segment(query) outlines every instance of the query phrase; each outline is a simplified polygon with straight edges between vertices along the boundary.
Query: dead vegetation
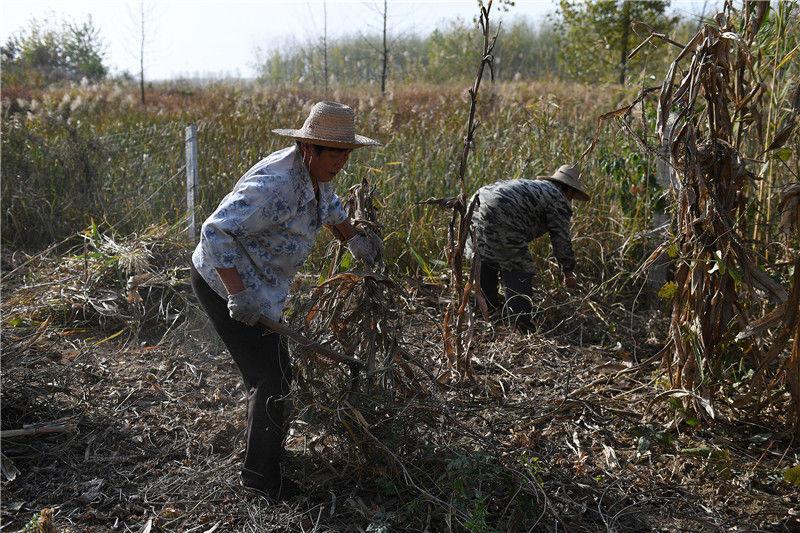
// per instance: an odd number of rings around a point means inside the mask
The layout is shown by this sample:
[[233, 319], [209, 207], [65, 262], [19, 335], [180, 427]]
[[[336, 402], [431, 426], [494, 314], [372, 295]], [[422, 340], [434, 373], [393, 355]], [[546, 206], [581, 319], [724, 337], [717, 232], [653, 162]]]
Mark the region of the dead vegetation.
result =
[[[298, 288], [293, 325], [366, 363], [355, 386], [349, 369], [293, 347], [296, 368], [295, 411], [288, 441], [288, 473], [307, 489], [301, 498], [277, 506], [246, 496], [235, 483], [243, 449], [244, 407], [238, 372], [191, 305], [183, 260], [187, 253], [155, 230], [146, 237], [94, 239], [110, 250], [149, 250], [149, 279], [166, 281], [131, 287], [127, 267], [88, 247], [84, 263], [82, 244], [70, 254], [34, 260], [6, 279], [3, 306], [2, 414], [4, 475], [17, 471], [3, 481], [3, 524], [12, 529], [43, 521], [61, 531], [117, 530], [122, 531], [361, 531], [402, 530], [613, 531], [756, 529], [785, 532], [796, 526], [797, 492], [784, 473], [798, 461], [785, 412], [767, 409], [758, 419], [739, 420], [733, 412], [725, 423], [688, 425], [658, 366], [667, 327], [657, 311], [631, 311], [630, 302], [601, 299], [589, 279], [583, 295], [568, 295], [557, 289], [537, 288], [541, 319], [539, 332], [524, 337], [476, 317], [473, 352], [474, 381], [456, 386], [435, 380], [449, 367], [441, 355], [441, 314], [448, 301], [445, 288], [413, 280], [391, 281], [380, 275], [354, 272], [338, 274], [317, 287]], [[117, 304], [118, 315], [98, 311], [111, 303]], [[73, 288], [64, 292], [61, 301], [54, 292], [59, 285]]]
[[[585, 277], [582, 293], [567, 293], [543, 281], [536, 289], [538, 331], [524, 337], [467, 311], [468, 288], [427, 279], [393, 279], [389, 273], [354, 270], [343, 250], [333, 251], [333, 266], [325, 277], [295, 287], [290, 326], [357, 361], [348, 365], [318, 356], [309, 346], [292, 345], [296, 373], [287, 473], [306, 489], [300, 497], [277, 506], [246, 495], [236, 484], [243, 451], [244, 395], [236, 369], [195, 308], [187, 281], [188, 250], [174, 229], [159, 227], [125, 239], [92, 226], [70, 252], [4, 258], [2, 393], [3, 528], [48, 531], [383, 531], [793, 531], [800, 527], [798, 489], [800, 452], [789, 409], [789, 394], [797, 401], [798, 336], [791, 327], [792, 306], [737, 305], [761, 279], [760, 289], [772, 287], [753, 265], [759, 264], [737, 229], [742, 190], [749, 177], [733, 140], [717, 133], [717, 116], [712, 121], [687, 120], [670, 155], [679, 180], [674, 243], [682, 263], [677, 270], [670, 318], [657, 301], [644, 305], [620, 276]], [[721, 371], [717, 349], [730, 346], [731, 329], [719, 327], [740, 316], [735, 334], [752, 340], [752, 373], [711, 393], [703, 377]], [[698, 86], [720, 80], [702, 72], [712, 60], [697, 60], [681, 79], [699, 80], [679, 90], [665, 82], [675, 97], [699, 98]], [[728, 38], [707, 27], [686, 53], [725, 57]], [[381, 233], [369, 205], [370, 187], [353, 189], [353, 212], [366, 228]], [[796, 224], [796, 191], [790, 187], [779, 207], [785, 228]], [[464, 247], [464, 189], [458, 216], [454, 216], [450, 240]], [[705, 110], [725, 109], [725, 87], [705, 87], [711, 100]], [[759, 396], [770, 399], [753, 411], [725, 398]], [[776, 288], [770, 293], [786, 302], [798, 301], [796, 279], [783, 296]], [[759, 371], [766, 386], [755, 390], [751, 379]], [[453, 367], [471, 379], [450, 380]], [[468, 320], [467, 338], [453, 335]]]
[[[663, 361], [675, 394], [701, 418], [716, 419], [720, 404], [758, 414], [769, 406], [793, 410], [795, 432], [800, 435], [800, 406], [797, 344], [790, 341], [800, 335], [800, 260], [797, 234], [786, 230], [795, 226], [797, 175], [787, 166], [775, 172], [774, 167], [782, 160], [773, 153], [789, 142], [800, 107], [800, 81], [780, 81], [776, 69], [765, 69], [755, 45], [759, 32], [766, 31], [768, 2], [745, 2], [741, 13], [729, 1], [716, 17], [715, 24], [703, 24], [686, 46], [682, 45], [661, 86], [644, 90], [634, 103], [600, 117], [620, 116], [622, 128], [637, 139], [642, 148], [664, 160], [662, 182], [670, 184], [672, 222], [667, 240], [653, 252], [647, 264], [669, 255], [674, 277], [661, 290], [672, 302], [669, 338]], [[657, 92], [655, 127], [658, 139], [650, 140], [632, 127], [632, 113]], [[774, 94], [782, 83], [789, 89], [786, 110], [772, 109], [773, 100], [766, 98], [768, 75], [774, 76], [770, 89]], [[768, 138], [769, 125], [763, 119], [772, 113], [783, 113], [782, 126]], [[771, 188], [778, 192], [777, 222], [771, 212], [774, 193], [764, 193]], [[785, 390], [793, 397], [787, 402]]]

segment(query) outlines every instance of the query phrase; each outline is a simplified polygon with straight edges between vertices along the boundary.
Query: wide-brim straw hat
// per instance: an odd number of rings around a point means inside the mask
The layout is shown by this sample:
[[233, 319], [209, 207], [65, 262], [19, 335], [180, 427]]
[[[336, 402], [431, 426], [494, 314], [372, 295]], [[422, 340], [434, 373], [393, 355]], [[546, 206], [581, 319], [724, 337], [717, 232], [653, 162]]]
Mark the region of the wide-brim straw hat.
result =
[[590, 201], [590, 196], [585, 190], [579, 179], [580, 173], [577, 167], [567, 165], [563, 165], [551, 176], [538, 176], [537, 179], [541, 179], [558, 182], [566, 185], [573, 189], [576, 193], [576, 199], [583, 201]]
[[355, 133], [355, 119], [353, 110], [349, 106], [335, 102], [322, 101], [314, 105], [301, 129], [274, 129], [273, 132], [279, 135], [291, 137], [295, 139], [313, 144], [329, 147], [351, 149], [368, 146], [378, 146], [382, 144], [375, 140]]

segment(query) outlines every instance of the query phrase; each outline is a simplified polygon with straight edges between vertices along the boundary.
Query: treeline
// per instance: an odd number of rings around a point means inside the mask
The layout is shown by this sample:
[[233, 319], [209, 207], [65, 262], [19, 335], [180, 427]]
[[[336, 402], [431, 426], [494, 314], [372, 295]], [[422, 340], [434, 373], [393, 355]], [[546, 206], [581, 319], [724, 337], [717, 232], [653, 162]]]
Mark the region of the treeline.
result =
[[[663, 71], [669, 56], [667, 39], [671, 37], [674, 43], [683, 42], [696, 28], [699, 21], [685, 19], [669, 14], [670, 0], [558, 0], [554, 15], [536, 23], [517, 17], [501, 27], [495, 48], [494, 78], [501, 81], [555, 78], [592, 83], [625, 81]], [[330, 40], [324, 34], [303, 43], [297, 42], [259, 53], [256, 62], [257, 78], [266, 85], [323, 88], [374, 84], [384, 89], [387, 83], [422, 82], [436, 83], [473, 78], [482, 37], [474, 22], [456, 21], [427, 35], [395, 35], [385, 23], [383, 32], [353, 35]], [[2, 46], [2, 86], [24, 85], [41, 87], [62, 81], [99, 81], [108, 75], [105, 61], [105, 44], [91, 18], [82, 23], [35, 21], [12, 36]], [[649, 40], [631, 59], [627, 56], [655, 31], [663, 37]], [[386, 3], [380, 15], [387, 20]], [[145, 83], [142, 71], [140, 83]]]
[[[555, 14], [538, 23], [518, 18], [502, 26], [494, 51], [495, 79], [503, 81], [557, 78], [591, 83], [604, 82], [620, 82], [662, 71], [671, 54], [665, 49], [670, 46], [665, 39], [652, 39], [629, 60], [628, 55], [654, 31], [679, 41], [695, 30], [698, 22], [668, 14], [669, 1], [561, 0]], [[261, 53], [257, 65], [259, 79], [266, 84], [277, 86], [302, 85], [321, 87], [340, 85], [381, 84], [382, 76], [395, 83], [414, 81], [435, 83], [472, 78], [482, 38], [474, 23], [458, 21], [424, 36], [413, 35], [393, 36], [381, 33], [353, 35], [332, 40], [324, 36], [302, 43], [296, 43]]]
[[[352, 35], [328, 42], [326, 51], [321, 43], [295, 43], [281, 50], [272, 50], [261, 57], [257, 68], [259, 80], [272, 85], [307, 84], [324, 87], [326, 69], [328, 74], [327, 83], [333, 85], [379, 84], [383, 70], [382, 35]], [[452, 22], [448, 27], [436, 30], [424, 37], [415, 35], [392, 38], [388, 44], [387, 78], [393, 82], [422, 81], [436, 83], [473, 76], [482, 37], [473, 26], [462, 22]], [[501, 79], [523, 78], [536, 78], [558, 73], [557, 49], [554, 41], [555, 31], [552, 25], [535, 26], [530, 22], [517, 21], [503, 29], [502, 38], [498, 38], [495, 59], [495, 75]]]

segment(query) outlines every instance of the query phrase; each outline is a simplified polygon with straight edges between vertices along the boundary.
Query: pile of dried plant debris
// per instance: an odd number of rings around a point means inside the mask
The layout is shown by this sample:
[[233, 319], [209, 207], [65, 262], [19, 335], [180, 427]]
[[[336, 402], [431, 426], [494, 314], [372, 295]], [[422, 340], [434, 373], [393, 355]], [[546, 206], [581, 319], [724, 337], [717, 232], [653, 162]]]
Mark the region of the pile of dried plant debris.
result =
[[[800, 526], [796, 472], [800, 454], [784, 412], [766, 410], [756, 419], [740, 419], [737, 412], [722, 412], [715, 427], [685, 416], [658, 367], [668, 320], [657, 310], [631, 311], [632, 302], [603, 299], [603, 287], [587, 279], [580, 295], [539, 287], [536, 295], [542, 306], [540, 331], [524, 336], [477, 318], [473, 343], [474, 380], [446, 385], [436, 379], [448, 367], [441, 354], [441, 318], [448, 291], [443, 287], [366, 272], [344, 272], [296, 293], [293, 325], [367, 363], [354, 387], [350, 369], [321, 359], [295, 346], [296, 408], [288, 442], [287, 474], [306, 487], [302, 497], [276, 505], [241, 492], [237, 475], [243, 452], [244, 396], [236, 369], [195, 308], [187, 285], [187, 247], [170, 241], [164, 228], [126, 239], [113, 240], [96, 232], [71, 253], [15, 260], [4, 279], [2, 384], [3, 528], [72, 531], [492, 531], [647, 531], [790, 530]], [[142, 257], [141, 264], [121, 257]]]

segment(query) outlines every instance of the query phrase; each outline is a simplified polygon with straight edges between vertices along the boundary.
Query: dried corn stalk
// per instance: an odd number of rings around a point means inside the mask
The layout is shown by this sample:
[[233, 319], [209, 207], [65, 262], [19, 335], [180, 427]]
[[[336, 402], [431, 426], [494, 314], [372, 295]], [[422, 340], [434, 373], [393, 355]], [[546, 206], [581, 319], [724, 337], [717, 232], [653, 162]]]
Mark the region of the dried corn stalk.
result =
[[[395, 411], [404, 407], [404, 399], [419, 394], [422, 365], [414, 365], [403, 346], [402, 335], [405, 315], [398, 287], [383, 273], [358, 270], [352, 270], [333, 275], [317, 286], [305, 308], [302, 328], [308, 337], [333, 346], [364, 363], [364, 368], [348, 368], [303, 351], [301, 346], [296, 347], [297, 367], [296, 405], [301, 412], [298, 417], [315, 422], [317, 438], [312, 438], [311, 449], [340, 450], [351, 456], [359, 469], [375, 463], [375, 454], [383, 454], [380, 432], [396, 422]], [[380, 235], [381, 227], [377, 221], [372, 199], [375, 191], [365, 180], [350, 190], [347, 208], [356, 226]], [[343, 250], [337, 249], [335, 262], [337, 267]]]
[[483, 50], [476, 77], [468, 93], [470, 97], [470, 108], [459, 166], [458, 180], [459, 194], [448, 198], [432, 198], [421, 203], [452, 209], [452, 215], [448, 230], [448, 243], [445, 251], [450, 269], [450, 289], [451, 295], [443, 321], [443, 348], [449, 367], [437, 378], [443, 383], [453, 380], [472, 379], [474, 373], [472, 368], [470, 351], [473, 331], [472, 312], [469, 312], [471, 294], [475, 293], [482, 310], [486, 314], [486, 305], [482, 298], [478, 280], [479, 259], [473, 260], [468, 280], [464, 282], [464, 252], [467, 238], [470, 237], [472, 213], [478, 204], [477, 196], [468, 205], [465, 183], [468, 158], [474, 143], [474, 136], [478, 123], [475, 117], [477, 109], [478, 94], [485, 70], [487, 66], [494, 81], [493, 52], [499, 33], [499, 27], [493, 38], [490, 33], [489, 15], [492, 5], [492, 0], [485, 5], [479, 0], [480, 13], [479, 22], [483, 37]]
[[324, 282], [315, 289], [310, 304], [310, 309], [305, 316], [306, 328], [311, 338], [335, 341], [346, 354], [353, 356], [364, 362], [368, 392], [377, 389], [392, 390], [401, 385], [402, 375], [398, 375], [396, 360], [403, 364], [399, 354], [403, 313], [396, 295], [397, 289], [391, 281], [383, 275], [364, 272], [343, 272]]
[[[782, 193], [780, 203], [778, 208], [780, 215], [780, 229], [788, 241], [793, 236], [800, 234], [800, 182], [786, 186]], [[787, 249], [791, 246], [787, 241]]]
[[[382, 273], [385, 268], [383, 260], [374, 267], [378, 272], [362, 271], [351, 271], [335, 274], [343, 252], [343, 247], [338, 243], [330, 278], [318, 286], [314, 292], [305, 315], [304, 326], [311, 338], [334, 340], [347, 353], [358, 358], [365, 363], [368, 379], [375, 380], [376, 373], [390, 371], [393, 367], [392, 361], [397, 352], [402, 326], [402, 314], [395, 285]], [[346, 207], [355, 226], [364, 231], [373, 232], [377, 237], [381, 237], [382, 229], [378, 221], [373, 203], [374, 189], [364, 178], [361, 183], [351, 187]]]
[[[791, 384], [794, 405], [800, 405], [797, 355], [787, 358], [789, 343], [794, 335], [796, 353], [800, 291], [797, 259], [789, 293], [758, 265], [765, 265], [766, 250], [746, 237], [753, 234], [753, 204], [759, 204], [753, 193], [754, 174], [743, 152], [753, 151], [761, 139], [761, 95], [766, 88], [750, 48], [770, 6], [765, 2], [745, 2], [741, 20], [729, 1], [723, 13], [717, 14], [716, 25], [705, 24], [676, 57], [662, 85], [658, 101], [657, 129], [661, 147], [646, 147], [664, 157], [672, 186], [673, 208], [672, 237], [651, 258], [666, 250], [676, 259], [669, 338], [671, 350], [665, 350], [664, 362], [674, 388], [692, 390], [703, 400], [694, 407], [712, 417], [716, 415], [711, 400], [729, 376], [731, 368], [741, 363], [755, 371], [747, 399], [765, 396], [784, 381]], [[797, 184], [788, 187], [782, 204], [784, 228], [796, 227]], [[768, 150], [779, 148], [788, 140], [782, 127], [768, 146]], [[792, 124], [798, 110], [793, 104], [783, 123]], [[800, 430], [800, 407], [796, 424]], [[752, 404], [763, 408], [763, 401]]]

